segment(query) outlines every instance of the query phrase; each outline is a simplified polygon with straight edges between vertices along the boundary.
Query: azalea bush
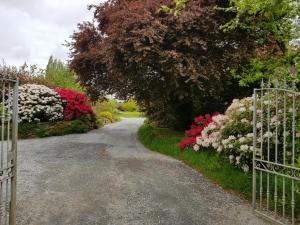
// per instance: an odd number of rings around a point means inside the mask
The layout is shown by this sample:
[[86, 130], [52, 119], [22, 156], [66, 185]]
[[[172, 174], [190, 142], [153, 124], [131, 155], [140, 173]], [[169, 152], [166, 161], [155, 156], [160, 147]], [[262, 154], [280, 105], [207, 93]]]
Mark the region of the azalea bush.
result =
[[26, 84], [19, 87], [19, 118], [20, 122], [39, 122], [58, 121], [63, 119], [63, 103], [60, 96], [53, 90], [43, 85], [30, 84]]
[[[212, 116], [209, 114], [205, 114], [204, 116], [200, 116], [195, 118], [194, 121], [195, 124], [191, 125], [190, 129], [185, 131], [185, 135], [186, 137], [185, 139], [181, 141], [180, 147], [182, 150], [188, 148], [188, 147], [192, 147], [197, 151], [199, 150], [198, 146], [196, 144], [196, 138], [200, 136], [204, 128], [208, 126], [213, 120], [212, 121]], [[217, 115], [220, 113], [216, 113], [213, 115]]]
[[55, 90], [57, 91], [57, 92], [60, 96], [65, 104], [63, 115], [65, 120], [68, 121], [78, 118], [85, 115], [90, 115], [91, 117], [95, 117], [95, 115], [91, 106], [89, 103], [88, 98], [85, 93], [72, 90], [68, 89], [60, 88]]
[[[286, 163], [291, 163], [292, 157], [292, 146], [292, 96], [288, 94], [286, 96], [286, 110], [284, 114], [284, 99], [283, 95], [278, 94], [277, 99], [278, 108], [276, 113], [275, 101], [276, 98], [274, 93], [270, 93], [270, 95], [265, 94], [262, 98], [257, 98], [257, 119], [256, 123], [257, 141], [257, 146], [253, 148], [253, 99], [250, 97], [239, 100], [236, 99], [227, 110], [225, 114], [229, 117], [229, 120], [221, 131], [221, 145], [222, 151], [229, 159], [233, 163], [247, 172], [252, 165], [253, 152], [254, 150], [256, 155], [259, 159], [261, 157], [265, 159], [269, 158], [269, 160], [274, 162], [283, 163], [283, 153], [284, 141], [286, 144]], [[275, 154], [275, 150], [276, 145], [279, 150], [276, 156]], [[270, 150], [268, 155], [267, 151], [268, 145]], [[284, 119], [285, 121], [285, 133], [284, 130]], [[262, 153], [261, 148], [265, 150]], [[299, 117], [296, 114], [295, 117]]]
[[[257, 157], [268, 158], [274, 162], [276, 157], [278, 163], [283, 163], [283, 151], [278, 151], [277, 157], [275, 154], [275, 145], [279, 149], [283, 149], [284, 139], [286, 144], [286, 163], [291, 163], [292, 157], [291, 147], [292, 141], [292, 95], [286, 95], [285, 132], [283, 123], [284, 119], [283, 103], [285, 98], [281, 95], [277, 95], [277, 102], [278, 108], [276, 113], [275, 102], [275, 94], [271, 93], [269, 95], [265, 94], [264, 96], [257, 99], [257, 119], [256, 123], [257, 135], [257, 146], [253, 148], [253, 101], [252, 97], [240, 99], [235, 99], [226, 111], [224, 115], [220, 114], [200, 116], [194, 119], [197, 125], [192, 125], [191, 130], [185, 131], [188, 138], [183, 140], [180, 145], [180, 149], [192, 148], [196, 151], [208, 149], [216, 151], [230, 161], [232, 164], [246, 172], [252, 167], [253, 150]], [[270, 150], [269, 156], [266, 150], [269, 146]], [[264, 150], [262, 153], [261, 146]]]
[[247, 172], [248, 172], [252, 162], [253, 150], [252, 141], [253, 143], [253, 130], [252, 119], [253, 107], [252, 98], [248, 97], [240, 100], [236, 99], [233, 102], [229, 107], [225, 113], [225, 116], [227, 116], [228, 120], [220, 130], [220, 136], [219, 141], [218, 152], [223, 154], [229, 159], [231, 163]]

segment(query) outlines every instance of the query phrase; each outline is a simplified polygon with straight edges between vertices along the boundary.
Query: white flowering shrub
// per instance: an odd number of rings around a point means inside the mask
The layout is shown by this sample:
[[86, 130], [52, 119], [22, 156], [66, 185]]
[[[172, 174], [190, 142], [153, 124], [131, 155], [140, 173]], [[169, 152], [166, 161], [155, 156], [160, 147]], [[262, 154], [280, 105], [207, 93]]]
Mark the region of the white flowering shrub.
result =
[[[197, 136], [193, 148], [196, 151], [207, 148], [216, 150], [219, 153], [224, 156], [233, 164], [247, 173], [252, 166], [253, 150], [258, 157], [269, 158], [270, 160], [275, 161], [275, 156], [279, 164], [283, 162], [283, 158], [282, 151], [278, 151], [277, 158], [275, 155], [275, 145], [279, 149], [283, 149], [284, 137], [285, 134], [286, 138], [286, 157], [287, 163], [290, 159], [291, 154], [291, 147], [292, 117], [291, 98], [287, 94], [286, 103], [286, 109], [285, 113], [286, 121], [286, 131], [284, 135], [284, 131], [283, 122], [284, 118], [283, 105], [284, 100], [282, 96], [277, 96], [277, 101], [278, 109], [276, 113], [275, 104], [275, 96], [270, 93], [270, 96], [264, 95], [263, 99], [257, 99], [257, 121], [256, 125], [257, 131], [257, 145], [255, 150], [253, 146], [253, 99], [249, 97], [241, 99], [235, 99], [225, 112], [225, 116], [220, 114], [213, 116], [209, 124], [203, 128], [200, 135]], [[269, 145], [270, 151], [268, 155], [266, 150]], [[261, 150], [261, 146], [264, 151], [262, 154]]]
[[252, 162], [253, 150], [252, 141], [253, 143], [253, 127], [252, 122], [253, 104], [252, 98], [248, 97], [240, 100], [236, 99], [233, 102], [228, 108], [225, 114], [228, 118], [228, 122], [224, 125], [220, 131], [220, 143], [218, 151], [224, 155], [229, 159], [231, 163], [238, 167], [243, 169], [245, 172], [249, 171]]
[[53, 90], [43, 85], [26, 84], [19, 87], [19, 118], [20, 122], [39, 122], [58, 121], [63, 119], [63, 103], [60, 96]]

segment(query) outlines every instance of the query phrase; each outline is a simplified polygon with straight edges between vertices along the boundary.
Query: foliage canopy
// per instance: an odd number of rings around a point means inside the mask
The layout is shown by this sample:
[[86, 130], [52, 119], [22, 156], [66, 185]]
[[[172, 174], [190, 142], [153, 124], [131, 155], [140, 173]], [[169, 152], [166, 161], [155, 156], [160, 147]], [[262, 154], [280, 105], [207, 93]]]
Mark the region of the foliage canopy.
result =
[[70, 44], [71, 52], [71, 68], [78, 74], [80, 81], [87, 89], [90, 95], [96, 99], [115, 92], [119, 98], [127, 98], [134, 97], [151, 119], [161, 122], [165, 125], [179, 121], [183, 122], [178, 126], [183, 126], [189, 124], [194, 115], [218, 110], [222, 111], [231, 101], [234, 97], [250, 93], [248, 89], [239, 89], [237, 81], [230, 75], [229, 70], [237, 69], [255, 55], [259, 48], [276, 49], [271, 41], [263, 46], [256, 46], [255, 36], [242, 29], [236, 29], [225, 33], [219, 29], [221, 25], [234, 19], [235, 14], [214, 9], [216, 7], [225, 8], [229, 6], [228, 0], [196, 0], [184, 1], [184, 7], [178, 6], [180, 10], [180, 15], [169, 14], [160, 9], [162, 5], [173, 9], [174, 2], [170, 0], [135, 0], [129, 1], [111, 0], [103, 4], [90, 6], [94, 11], [94, 23], [86, 22], [79, 25], [79, 30], [73, 34], [73, 40]]
[[299, 81], [300, 61], [300, 16], [300, 3], [294, 0], [268, 0], [264, 1], [258, 0], [230, 0], [230, 6], [221, 9], [227, 12], [235, 13], [235, 17], [221, 27], [224, 31], [229, 31], [237, 29], [242, 29], [254, 35], [258, 44], [269, 42], [274, 43], [277, 47], [276, 51], [272, 53], [271, 57], [261, 57], [259, 53], [257, 57], [253, 58], [250, 63], [240, 71], [234, 71], [234, 75], [239, 79], [242, 86], [257, 82], [263, 78], [270, 78], [275, 81], [285, 79]]

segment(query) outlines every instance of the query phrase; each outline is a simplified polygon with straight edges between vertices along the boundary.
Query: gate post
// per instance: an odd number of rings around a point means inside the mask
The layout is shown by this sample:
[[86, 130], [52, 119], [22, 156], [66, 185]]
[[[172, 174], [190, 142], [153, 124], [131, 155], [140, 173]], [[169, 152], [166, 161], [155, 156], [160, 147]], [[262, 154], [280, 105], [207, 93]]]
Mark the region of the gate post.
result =
[[13, 164], [12, 170], [12, 174], [13, 176], [11, 180], [11, 199], [9, 217], [9, 225], [16, 225], [16, 196], [17, 176], [17, 150], [18, 130], [18, 93], [19, 81], [18, 78], [14, 85], [13, 90], [13, 106], [12, 127], [12, 156], [13, 154], [12, 161], [12, 166]]

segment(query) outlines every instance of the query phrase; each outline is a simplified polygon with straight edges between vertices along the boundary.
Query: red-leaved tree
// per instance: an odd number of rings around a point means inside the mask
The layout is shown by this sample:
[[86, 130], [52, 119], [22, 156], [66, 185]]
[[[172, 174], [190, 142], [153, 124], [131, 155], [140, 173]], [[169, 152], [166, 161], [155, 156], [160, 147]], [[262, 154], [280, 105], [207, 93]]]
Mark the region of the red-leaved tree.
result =
[[189, 0], [186, 7], [181, 11], [180, 15], [169, 14], [159, 11], [162, 5], [172, 6], [173, 0], [110, 0], [99, 5], [90, 6], [94, 11], [94, 23], [86, 22], [79, 25], [79, 30], [73, 34], [73, 40], [70, 44], [71, 54], [71, 67], [78, 74], [81, 84], [85, 86], [94, 100], [107, 94], [115, 94], [122, 99], [134, 96], [149, 118], [163, 125], [174, 125], [178, 127], [184, 127], [190, 123], [195, 115], [224, 110], [233, 98], [249, 94], [251, 89], [240, 89], [238, 83], [230, 74], [230, 70], [237, 69], [251, 58], [257, 48], [254, 36], [243, 30], [235, 30], [225, 33], [219, 27], [232, 19], [235, 15], [216, 10], [216, 6], [224, 7], [228, 6], [228, 0]]

